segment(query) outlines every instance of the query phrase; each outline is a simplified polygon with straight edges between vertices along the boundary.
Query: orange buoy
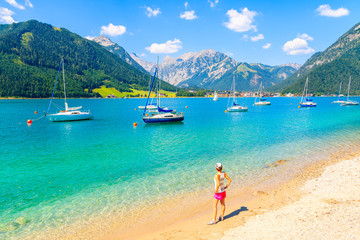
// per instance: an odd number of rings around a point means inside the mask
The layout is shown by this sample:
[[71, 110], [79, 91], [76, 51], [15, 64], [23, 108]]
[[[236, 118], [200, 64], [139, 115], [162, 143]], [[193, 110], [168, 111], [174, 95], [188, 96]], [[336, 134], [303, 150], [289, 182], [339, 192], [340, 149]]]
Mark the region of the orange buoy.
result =
[[185, 107], [188, 108], [188, 106]]
[[297, 107], [300, 108], [300, 105]]
[[225, 113], [227, 113], [227, 110], [225, 110]]
[[135, 123], [134, 121], [133, 126], [136, 127], [137, 125], [136, 121]]
[[135, 107], [135, 112], [137, 110]]
[[26, 121], [28, 122], [26, 123], [31, 124], [32, 122], [32, 120], [30, 119]]
[[35, 111], [35, 115], [36, 114], [39, 112]]
[[148, 114], [145, 115], [148, 116]]

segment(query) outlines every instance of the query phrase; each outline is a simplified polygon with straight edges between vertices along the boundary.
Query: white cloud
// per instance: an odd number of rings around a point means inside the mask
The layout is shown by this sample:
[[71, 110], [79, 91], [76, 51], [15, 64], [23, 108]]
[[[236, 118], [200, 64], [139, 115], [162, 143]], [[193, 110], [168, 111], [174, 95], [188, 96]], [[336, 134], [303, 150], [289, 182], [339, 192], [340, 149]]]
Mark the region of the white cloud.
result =
[[262, 34], [258, 34], [257, 36], [251, 37], [250, 36], [251, 41], [256, 42], [254, 41], [258, 41], [264, 39], [264, 35]]
[[126, 27], [121, 25], [116, 26], [111, 23], [110, 22], [108, 26], [103, 26], [102, 25], [100, 34], [102, 35], [103, 34], [111, 36], [118, 36], [124, 34], [126, 31]]
[[151, 17], [155, 17], [159, 14], [161, 13], [160, 8], [154, 9], [153, 9], [150, 7], [146, 7], [146, 9], [145, 13], [149, 18]]
[[25, 10], [24, 9], [26, 8], [24, 6], [17, 3], [16, 0], [5, 0], [6, 2], [10, 4], [10, 5], [19, 9]]
[[96, 38], [97, 37], [87, 36], [85, 38], [92, 41], [92, 40]]
[[28, 0], [25, 0], [25, 5], [31, 7], [29, 8], [33, 8], [33, 4]]
[[254, 18], [258, 13], [254, 11], [249, 11], [246, 7], [242, 9], [241, 8], [241, 13], [237, 12], [237, 10], [232, 9], [227, 11], [226, 15], [229, 17], [229, 22], [225, 22], [224, 25], [231, 30], [237, 32], [245, 32], [250, 30], [254, 30], [256, 32], [257, 30], [255, 25], [253, 25], [254, 21]]
[[193, 10], [191, 11], [185, 11], [184, 13], [180, 14], [180, 18], [188, 20], [193, 20], [198, 18], [199, 17], [195, 15], [195, 11]]
[[315, 51], [315, 50], [308, 46], [308, 42], [306, 41], [310, 41], [314, 39], [313, 38], [306, 34], [301, 34], [300, 36], [290, 41], [287, 41], [284, 45], [282, 49], [286, 52], [287, 55], [296, 55], [309, 54]]
[[271, 43], [268, 43], [264, 45], [263, 44], [262, 48], [267, 49], [269, 49], [271, 47]]
[[189, 5], [188, 2], [185, 2], [184, 5], [185, 9], [187, 9]]
[[210, 7], [213, 8], [219, 3], [219, 0], [213, 0], [215, 1], [208, 0], [209, 4], [210, 2]]
[[165, 43], [157, 44], [159, 43], [154, 43], [149, 47], [144, 48], [152, 53], [163, 53], [167, 54], [174, 53], [181, 49], [182, 47], [182, 42], [178, 39], [175, 38], [173, 41], [169, 40]]
[[15, 21], [11, 16], [16, 13], [14, 13], [14, 12], [6, 8], [2, 7], [0, 7], [0, 22], [2, 23], [11, 24], [15, 22]]
[[321, 5], [315, 10], [320, 13], [319, 14], [320, 16], [335, 17], [340, 17], [349, 15], [349, 10], [345, 8], [342, 7], [335, 10], [331, 9], [330, 5], [328, 4], [323, 4], [325, 5]]
[[303, 39], [307, 41], [311, 41], [314, 39], [312, 37], [304, 33], [305, 34], [300, 34], [302, 35], [298, 34], [298, 38], [299, 38]]

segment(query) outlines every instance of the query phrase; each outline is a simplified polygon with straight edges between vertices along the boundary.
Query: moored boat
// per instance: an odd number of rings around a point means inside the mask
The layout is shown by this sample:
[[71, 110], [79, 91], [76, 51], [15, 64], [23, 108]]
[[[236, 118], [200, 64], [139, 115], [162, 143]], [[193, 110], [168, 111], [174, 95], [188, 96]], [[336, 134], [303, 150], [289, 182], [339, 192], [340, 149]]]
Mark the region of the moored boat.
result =
[[[65, 73], [64, 70], [64, 59], [62, 59], [60, 63], [59, 69], [55, 83], [52, 95], [47, 112], [45, 115], [50, 121], [55, 122], [76, 121], [93, 119], [94, 116], [89, 112], [91, 111], [80, 111], [81, 107], [82, 106], [76, 107], [69, 107], [67, 102], [66, 95]], [[49, 114], [49, 111], [52, 103], [56, 85], [61, 67], [62, 66], [63, 77], [64, 91], [64, 98], [65, 110], [62, 110], [57, 113]]]
[[[269, 100], [268, 102], [266, 98], [263, 98], [262, 92], [263, 88], [262, 83], [261, 81], [259, 88], [257, 96], [254, 101], [254, 105], [259, 106], [266, 106], [271, 105], [271, 103]], [[259, 96], [259, 100], [257, 101], [258, 96]]]
[[[233, 83], [230, 91], [228, 103], [227, 110], [229, 112], [245, 112], [249, 109], [245, 106], [242, 106], [236, 103], [235, 88], [235, 77], [233, 77]], [[233, 96], [232, 103], [229, 105], [231, 97], [231, 90], [233, 90]]]
[[342, 102], [341, 105], [342, 106], [352, 106], [359, 105], [359, 102], [351, 100], [349, 100], [350, 85], [351, 83], [351, 75], [349, 79], [348, 89], [347, 100]]
[[182, 112], [178, 113], [174, 110], [166, 108], [162, 108], [158, 106], [160, 106], [160, 85], [158, 88], [157, 109], [148, 109], [149, 104], [148, 106], [149, 97], [151, 93], [155, 79], [157, 75], [158, 68], [156, 67], [154, 75], [150, 86], [149, 91], [148, 97], [145, 106], [143, 114], [142, 119], [146, 124], [155, 123], [165, 123], [180, 122], [184, 120], [184, 116]]
[[317, 105], [313, 100], [307, 97], [308, 95], [308, 78], [306, 78], [306, 80], [303, 93], [301, 100], [299, 104], [300, 107], [316, 107]]

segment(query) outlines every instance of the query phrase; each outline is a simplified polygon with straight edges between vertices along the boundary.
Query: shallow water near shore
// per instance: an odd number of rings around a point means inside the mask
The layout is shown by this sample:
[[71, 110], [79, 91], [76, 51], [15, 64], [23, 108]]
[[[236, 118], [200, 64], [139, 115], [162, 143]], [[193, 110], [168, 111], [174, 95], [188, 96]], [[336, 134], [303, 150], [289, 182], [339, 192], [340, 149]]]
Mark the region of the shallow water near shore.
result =
[[[163, 99], [163, 104], [184, 113], [185, 119], [183, 123], [146, 125], [142, 123], [141, 112], [133, 110], [144, 100], [140, 99], [69, 99], [69, 106], [83, 105], [83, 109], [90, 109], [95, 116], [95, 120], [78, 122], [52, 123], [43, 118], [28, 127], [25, 120], [39, 118], [50, 100], [0, 100], [0, 153], [0, 238], [7, 237], [18, 239], [31, 236], [37, 232], [55, 229], [77, 222], [85, 222], [94, 217], [106, 217], [115, 214], [125, 214], [130, 209], [143, 204], [150, 205], [165, 197], [177, 196], [210, 188], [213, 184], [214, 166], [216, 162], [222, 162], [227, 173], [232, 176], [235, 185], [240, 186], [247, 179], [265, 173], [264, 167], [280, 159], [287, 159], [292, 164], [302, 164], [304, 160], [313, 161], [339, 148], [347, 147], [360, 140], [360, 106], [344, 107], [331, 103], [335, 98], [313, 98], [319, 106], [309, 109], [296, 108], [300, 98], [270, 98], [272, 106], [253, 107], [253, 98], [241, 98], [238, 102], [249, 107], [249, 111], [244, 113], [224, 113], [228, 99], [221, 98], [216, 103], [207, 98], [197, 98]], [[134, 122], [138, 123], [137, 128], [132, 127]], [[54, 100], [60, 105], [63, 100]], [[34, 111], [40, 112], [35, 116]]]

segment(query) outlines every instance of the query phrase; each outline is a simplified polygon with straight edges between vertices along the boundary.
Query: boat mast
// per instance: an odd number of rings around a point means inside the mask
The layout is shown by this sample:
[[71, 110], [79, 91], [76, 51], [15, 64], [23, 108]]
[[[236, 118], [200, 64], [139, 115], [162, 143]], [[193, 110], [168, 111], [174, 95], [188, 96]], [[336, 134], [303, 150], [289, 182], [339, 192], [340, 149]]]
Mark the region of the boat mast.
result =
[[233, 88], [234, 86], [233, 93], [233, 103], [235, 104], [236, 103], [235, 100], [235, 88], [236, 90], [235, 85], [235, 76], [233, 76]]
[[351, 79], [351, 75], [349, 79], [348, 90], [347, 101], [349, 101], [349, 95], [350, 87]]
[[338, 96], [338, 100], [340, 100], [340, 96], [342, 81], [340, 84]]
[[[158, 76], [158, 72], [157, 70], [156, 75], [158, 82], [158, 107], [160, 107], [160, 80]], [[159, 69], [158, 65], [159, 63], [159, 56], [157, 56], [157, 69]]]
[[66, 92], [65, 81], [64, 66], [64, 60], [62, 57], [62, 61], [63, 65], [62, 63], [63, 77], [64, 91], [65, 108], [65, 109], [67, 112], [68, 108], [66, 101]]
[[306, 96], [307, 94], [307, 89], [308, 79], [307, 77], [305, 84], [302, 97], [300, 102], [302, 103], [303, 101], [304, 95], [306, 90]]

